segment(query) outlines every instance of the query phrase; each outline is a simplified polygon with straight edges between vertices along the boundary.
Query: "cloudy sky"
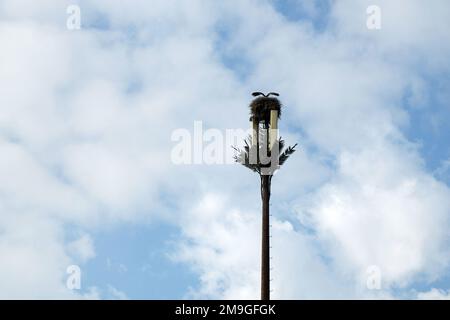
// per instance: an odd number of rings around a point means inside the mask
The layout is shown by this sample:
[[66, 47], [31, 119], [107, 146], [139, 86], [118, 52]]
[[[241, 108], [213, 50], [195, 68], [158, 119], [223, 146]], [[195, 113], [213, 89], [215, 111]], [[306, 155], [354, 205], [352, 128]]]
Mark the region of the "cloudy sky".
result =
[[[298, 142], [300, 149], [273, 179], [272, 205], [272, 297], [280, 299], [345, 298], [450, 298], [450, 71], [450, 3], [446, 0], [241, 0], [237, 1], [175, 0], [128, 1], [112, 0], [0, 0], [0, 298], [201, 299], [251, 299], [259, 297], [260, 194], [258, 177], [239, 165], [178, 165], [172, 160], [173, 134], [178, 128], [194, 132], [194, 121], [202, 121], [203, 129], [247, 129], [251, 91], [279, 91], [284, 107], [280, 134], [291, 144]], [[381, 29], [367, 28], [367, 8], [375, 3], [381, 10]], [[67, 268], [73, 264], [81, 269], [81, 289], [67, 287]], [[78, 10], [81, 21], [80, 30], [72, 26]], [[224, 153], [232, 148], [225, 144]]]

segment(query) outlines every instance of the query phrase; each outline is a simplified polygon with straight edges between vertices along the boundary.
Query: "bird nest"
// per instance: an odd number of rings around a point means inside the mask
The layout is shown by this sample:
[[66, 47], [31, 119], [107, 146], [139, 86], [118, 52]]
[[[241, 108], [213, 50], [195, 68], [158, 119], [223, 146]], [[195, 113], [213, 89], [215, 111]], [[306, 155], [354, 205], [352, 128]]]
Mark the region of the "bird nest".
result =
[[281, 115], [281, 105], [280, 101], [276, 98], [272, 97], [258, 97], [251, 102], [250, 106], [250, 112], [251, 116], [250, 119], [251, 121], [255, 120], [258, 122], [265, 121], [263, 122], [269, 123], [270, 119], [270, 110], [277, 110], [279, 119]]

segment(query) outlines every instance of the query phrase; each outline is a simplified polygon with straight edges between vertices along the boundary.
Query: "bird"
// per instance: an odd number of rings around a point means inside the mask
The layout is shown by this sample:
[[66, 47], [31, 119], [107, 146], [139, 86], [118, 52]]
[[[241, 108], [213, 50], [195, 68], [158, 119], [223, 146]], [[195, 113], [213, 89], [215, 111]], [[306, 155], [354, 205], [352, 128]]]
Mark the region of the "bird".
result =
[[279, 94], [275, 92], [271, 92], [267, 94], [267, 95], [261, 92], [254, 92], [253, 91], [252, 96], [256, 97], [259, 96], [263, 95], [261, 96], [267, 97], [272, 96], [270, 95], [277, 96], [278, 98]]

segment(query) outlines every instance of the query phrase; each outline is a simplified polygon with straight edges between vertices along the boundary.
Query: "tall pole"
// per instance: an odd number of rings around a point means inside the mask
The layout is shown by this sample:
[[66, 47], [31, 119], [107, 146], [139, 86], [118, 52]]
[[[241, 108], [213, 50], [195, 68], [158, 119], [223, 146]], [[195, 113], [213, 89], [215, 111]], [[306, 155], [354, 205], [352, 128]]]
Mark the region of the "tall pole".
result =
[[267, 175], [261, 175], [261, 187], [262, 209], [262, 245], [261, 280], [261, 300], [270, 300], [270, 241], [269, 226], [269, 222], [270, 188], [271, 176]]
[[[252, 133], [250, 137], [251, 141], [245, 140], [246, 147], [242, 150], [236, 147], [232, 147], [239, 153], [234, 156], [235, 161], [240, 163], [249, 169], [260, 175], [260, 182], [262, 205], [262, 226], [261, 249], [261, 300], [270, 300], [270, 213], [270, 209], [271, 181], [274, 173], [295, 151], [295, 145], [284, 150], [284, 141], [278, 138], [278, 120], [281, 114], [281, 105], [280, 101], [272, 96], [279, 97], [278, 93], [272, 92], [265, 94], [258, 92], [253, 92], [252, 96], [257, 97], [249, 104], [252, 124]], [[260, 151], [265, 151], [264, 156], [260, 155]], [[266, 132], [260, 132], [262, 128]], [[263, 146], [259, 145], [261, 141]]]

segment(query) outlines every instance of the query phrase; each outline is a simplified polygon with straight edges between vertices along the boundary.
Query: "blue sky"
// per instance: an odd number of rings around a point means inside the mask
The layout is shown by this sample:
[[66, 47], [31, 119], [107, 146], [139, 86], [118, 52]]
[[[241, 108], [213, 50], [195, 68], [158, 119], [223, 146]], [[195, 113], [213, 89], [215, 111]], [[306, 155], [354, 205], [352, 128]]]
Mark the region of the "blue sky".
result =
[[173, 244], [179, 236], [179, 231], [170, 225], [159, 223], [155, 225], [138, 225], [126, 226], [120, 230], [106, 231], [95, 235], [96, 249], [99, 255], [88, 264], [85, 269], [85, 286], [98, 286], [106, 288], [111, 285], [127, 293], [128, 297], [132, 299], [182, 299], [185, 295], [188, 287], [196, 285], [196, 275], [181, 264], [172, 261], [168, 253], [172, 250]]
[[[289, 144], [299, 143], [300, 149], [274, 178], [272, 205], [274, 297], [289, 299], [332, 298], [449, 298], [449, 273], [450, 175], [449, 40], [446, 1], [378, 1], [383, 22], [380, 31], [366, 28], [368, 1], [291, 0], [205, 1], [136, 1], [126, 5], [118, 1], [4, 1], [0, 2], [0, 40], [4, 46], [0, 75], [2, 115], [0, 119], [0, 147], [3, 157], [0, 166], [0, 255], [8, 262], [0, 267], [0, 297], [134, 299], [257, 298], [259, 281], [259, 178], [235, 165], [175, 165], [170, 155], [176, 143], [170, 137], [179, 128], [193, 132], [194, 121], [202, 121], [204, 129], [246, 129], [251, 91], [278, 91], [284, 107], [280, 131]], [[73, 291], [66, 288], [66, 268], [73, 263], [82, 269], [82, 289]], [[82, 28], [70, 31], [66, 26], [68, 4], [78, 4]], [[367, 288], [368, 270], [375, 265], [380, 271], [381, 286], [378, 291]], [[23, 275], [33, 265], [31, 278]]]
[[[178, 233], [176, 228], [171, 229], [169, 225], [161, 225], [157, 227], [139, 228], [134, 227], [131, 235], [126, 231], [120, 230], [110, 234], [98, 237], [99, 252], [108, 252], [108, 248], [116, 248], [106, 256], [130, 264], [130, 267], [137, 269], [142, 268], [142, 264], [147, 258], [150, 265], [155, 264], [156, 276], [148, 280], [158, 290], [150, 290], [142, 286], [142, 275], [136, 276], [134, 272], [118, 275], [117, 287], [124, 288], [130, 298], [181, 298], [185, 296], [187, 288], [198, 286], [197, 275], [179, 263], [172, 261], [167, 254], [170, 249], [171, 237], [175, 237]], [[423, 70], [426, 81], [427, 98], [419, 108], [409, 113], [411, 117], [409, 127], [404, 129], [404, 134], [412, 141], [418, 143], [422, 155], [427, 167], [430, 171], [436, 171], [450, 156], [450, 149], [446, 142], [449, 137], [449, 123], [450, 115], [447, 100], [441, 96], [441, 92], [446, 92], [448, 88], [447, 74], [437, 75], [427, 74], [427, 70]], [[330, 6], [330, 1], [318, 1], [314, 6], [314, 12], [309, 12], [296, 1], [273, 1], [274, 9], [286, 19], [294, 23], [310, 23], [319, 34], [324, 29], [328, 21]], [[238, 58], [239, 53], [233, 53], [235, 57], [223, 57], [223, 63], [232, 72], [245, 79], [251, 71], [251, 64]], [[93, 269], [92, 285], [97, 284], [98, 280], [104, 278], [99, 276], [98, 269], [103, 269], [107, 258], [103, 262], [99, 256], [89, 267], [88, 272]], [[229, 41], [226, 26], [221, 25], [217, 32], [218, 40], [217, 45], [220, 52], [221, 43]], [[448, 287], [449, 280], [445, 278], [438, 282], [438, 286]], [[405, 92], [405, 108], [411, 107], [408, 103], [409, 92]], [[433, 127], [432, 118], [439, 118], [437, 128]], [[115, 275], [111, 274], [104, 279], [106, 284], [109, 279]], [[427, 286], [419, 283], [417, 287], [427, 289]], [[148, 252], [147, 255], [129, 253]], [[120, 243], [126, 243], [125, 247], [118, 245]], [[156, 243], [155, 247], [147, 247]], [[450, 178], [443, 175], [443, 179]]]

